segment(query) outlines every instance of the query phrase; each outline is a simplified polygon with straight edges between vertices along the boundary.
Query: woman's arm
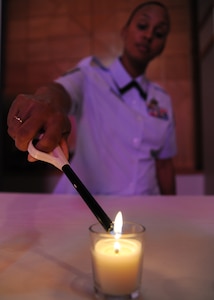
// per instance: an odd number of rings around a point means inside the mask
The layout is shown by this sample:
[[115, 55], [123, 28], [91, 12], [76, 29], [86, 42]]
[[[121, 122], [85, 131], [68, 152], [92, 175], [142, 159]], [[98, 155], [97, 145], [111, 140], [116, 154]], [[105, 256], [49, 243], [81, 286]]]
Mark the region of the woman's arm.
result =
[[176, 195], [176, 188], [175, 171], [173, 163], [173, 159], [169, 158], [170, 159], [157, 159], [156, 162], [156, 167], [157, 177], [160, 189], [161, 194], [164, 195]]

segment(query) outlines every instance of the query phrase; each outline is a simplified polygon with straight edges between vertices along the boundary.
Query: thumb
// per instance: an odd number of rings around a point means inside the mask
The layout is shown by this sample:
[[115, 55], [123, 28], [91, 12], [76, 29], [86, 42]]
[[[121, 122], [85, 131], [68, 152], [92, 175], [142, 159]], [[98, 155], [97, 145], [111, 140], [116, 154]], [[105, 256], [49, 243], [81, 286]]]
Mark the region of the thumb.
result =
[[28, 153], [28, 157], [27, 158], [29, 162], [34, 162], [38, 160], [36, 159], [29, 154]]
[[61, 147], [64, 153], [66, 158], [68, 159], [69, 157], [69, 149], [68, 145], [67, 140], [63, 138], [64, 139], [61, 139], [60, 143], [60, 147]]

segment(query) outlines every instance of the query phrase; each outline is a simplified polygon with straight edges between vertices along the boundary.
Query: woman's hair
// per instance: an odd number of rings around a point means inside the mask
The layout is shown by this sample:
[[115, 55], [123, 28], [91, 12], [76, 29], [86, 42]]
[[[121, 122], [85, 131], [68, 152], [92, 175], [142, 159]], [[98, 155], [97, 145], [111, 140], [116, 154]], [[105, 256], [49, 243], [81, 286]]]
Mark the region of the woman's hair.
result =
[[147, 1], [149, 2], [145, 2], [138, 5], [131, 13], [125, 25], [125, 27], [129, 26], [133, 18], [137, 12], [141, 9], [146, 6], [152, 5], [156, 5], [163, 8], [166, 12], [168, 18], [169, 24], [170, 27], [170, 20], [168, 12], [168, 8], [162, 3], [158, 1]]

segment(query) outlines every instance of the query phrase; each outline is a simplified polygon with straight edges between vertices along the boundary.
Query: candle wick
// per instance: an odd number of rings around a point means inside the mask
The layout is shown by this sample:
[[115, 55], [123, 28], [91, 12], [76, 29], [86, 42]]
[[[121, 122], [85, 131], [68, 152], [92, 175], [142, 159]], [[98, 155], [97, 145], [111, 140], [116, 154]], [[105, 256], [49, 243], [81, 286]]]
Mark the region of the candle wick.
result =
[[119, 249], [115, 249], [115, 253], [118, 254], [119, 253]]

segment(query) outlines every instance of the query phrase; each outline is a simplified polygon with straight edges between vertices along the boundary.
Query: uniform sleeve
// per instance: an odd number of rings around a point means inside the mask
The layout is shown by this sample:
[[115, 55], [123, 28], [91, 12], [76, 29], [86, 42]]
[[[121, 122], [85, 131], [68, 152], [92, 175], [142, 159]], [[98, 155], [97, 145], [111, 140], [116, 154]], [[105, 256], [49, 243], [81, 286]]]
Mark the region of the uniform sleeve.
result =
[[84, 70], [88, 69], [90, 65], [93, 58], [91, 57], [87, 57], [85, 58], [79, 62], [75, 68], [69, 71], [68, 71], [63, 75], [54, 80], [57, 84], [58, 83], [64, 87], [64, 88], [70, 96], [72, 100], [72, 107], [70, 113], [72, 114], [76, 114], [80, 107], [82, 103], [84, 87], [84, 80], [86, 72]]
[[76, 68], [72, 70], [63, 75], [53, 81], [62, 85], [69, 95], [72, 100], [72, 107], [70, 112], [71, 114], [75, 114], [80, 104], [82, 98], [83, 82], [83, 73], [82, 73], [80, 68]]

